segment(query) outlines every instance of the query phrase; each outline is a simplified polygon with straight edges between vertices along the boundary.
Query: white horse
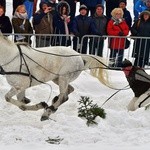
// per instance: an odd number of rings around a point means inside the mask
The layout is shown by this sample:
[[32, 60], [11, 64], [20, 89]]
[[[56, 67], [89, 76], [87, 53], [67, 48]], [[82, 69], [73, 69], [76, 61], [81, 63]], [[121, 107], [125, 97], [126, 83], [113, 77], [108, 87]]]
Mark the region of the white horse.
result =
[[[108, 84], [107, 76], [106, 71], [102, 68], [106, 68], [103, 58], [97, 56], [89, 55], [83, 55], [78, 53], [72, 49], [67, 47], [58, 46], [54, 47], [46, 47], [35, 49], [32, 48], [26, 44], [16, 44], [0, 34], [0, 74], [5, 75], [8, 82], [12, 87], [8, 93], [6, 93], [5, 97], [6, 101], [11, 103], [15, 105], [21, 109], [25, 111], [29, 110], [33, 110], [35, 111], [41, 109], [45, 109], [45, 110], [40, 120], [44, 120], [48, 119], [51, 114], [56, 111], [61, 104], [68, 100], [68, 96], [74, 89], [69, 83], [75, 80], [80, 74], [84, 70], [90, 68], [93, 75], [97, 77], [103, 84]], [[51, 80], [59, 86], [60, 94], [53, 99], [50, 107], [44, 102], [39, 103], [34, 105], [26, 105], [31, 101], [25, 97], [25, 92], [27, 88], [46, 82]], [[17, 96], [17, 100], [11, 97], [15, 95]]]

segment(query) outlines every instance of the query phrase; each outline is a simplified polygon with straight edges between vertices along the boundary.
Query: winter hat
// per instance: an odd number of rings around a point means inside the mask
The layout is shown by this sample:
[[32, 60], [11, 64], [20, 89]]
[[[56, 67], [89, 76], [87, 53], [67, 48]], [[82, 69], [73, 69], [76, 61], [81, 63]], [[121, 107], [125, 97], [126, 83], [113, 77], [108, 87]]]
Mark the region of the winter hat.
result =
[[119, 0], [119, 5], [121, 2], [125, 3], [126, 6], [127, 2], [126, 0]]
[[132, 66], [132, 63], [128, 60], [126, 59], [122, 62], [121, 67], [124, 68], [130, 66]]
[[83, 5], [80, 6], [79, 11], [81, 11], [83, 9], [87, 10], [87, 6], [83, 4]]
[[97, 4], [96, 6], [96, 10], [99, 6], [100, 7], [104, 10], [104, 6], [101, 4]]

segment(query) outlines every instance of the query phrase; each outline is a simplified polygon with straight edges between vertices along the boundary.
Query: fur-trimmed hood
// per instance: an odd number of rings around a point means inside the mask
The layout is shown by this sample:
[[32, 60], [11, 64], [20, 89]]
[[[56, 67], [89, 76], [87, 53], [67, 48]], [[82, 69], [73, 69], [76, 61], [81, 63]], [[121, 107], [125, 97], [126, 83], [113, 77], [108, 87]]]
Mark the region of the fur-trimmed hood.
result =
[[61, 15], [62, 11], [62, 8], [65, 7], [66, 7], [67, 11], [67, 14], [65, 15], [69, 15], [70, 13], [70, 7], [68, 3], [64, 1], [60, 1], [58, 4], [56, 9], [59, 14]]

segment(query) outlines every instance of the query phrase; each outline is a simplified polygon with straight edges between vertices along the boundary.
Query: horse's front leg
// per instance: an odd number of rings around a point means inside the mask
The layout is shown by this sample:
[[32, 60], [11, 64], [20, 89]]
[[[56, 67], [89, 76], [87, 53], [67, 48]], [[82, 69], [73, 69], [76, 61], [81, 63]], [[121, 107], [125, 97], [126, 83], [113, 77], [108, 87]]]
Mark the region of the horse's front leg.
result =
[[29, 110], [36, 111], [40, 109], [42, 109], [48, 107], [48, 105], [44, 102], [38, 103], [40, 104], [31, 105], [29, 106], [25, 105], [25, 103], [20, 100], [16, 100], [12, 98], [13, 96], [18, 95], [18, 97], [20, 92], [21, 94], [19, 95], [23, 94], [21, 92], [23, 91], [17, 90], [17, 89], [13, 87], [13, 88], [10, 89], [10, 90], [5, 96], [6, 101], [13, 104], [14, 105], [18, 107], [22, 110], [24, 111]]

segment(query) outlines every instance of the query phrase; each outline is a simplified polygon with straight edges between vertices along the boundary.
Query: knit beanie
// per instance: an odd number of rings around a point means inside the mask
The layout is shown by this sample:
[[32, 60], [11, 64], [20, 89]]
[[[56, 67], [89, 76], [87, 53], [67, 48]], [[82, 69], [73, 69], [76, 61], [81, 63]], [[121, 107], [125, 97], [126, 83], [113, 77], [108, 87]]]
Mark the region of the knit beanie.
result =
[[83, 5], [80, 6], [79, 11], [81, 11], [83, 9], [87, 10], [87, 6], [83, 4]]

